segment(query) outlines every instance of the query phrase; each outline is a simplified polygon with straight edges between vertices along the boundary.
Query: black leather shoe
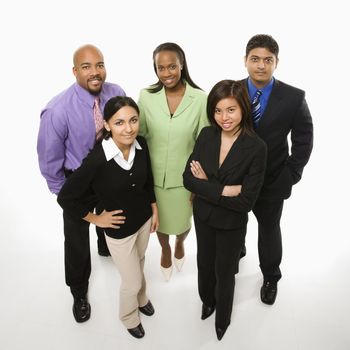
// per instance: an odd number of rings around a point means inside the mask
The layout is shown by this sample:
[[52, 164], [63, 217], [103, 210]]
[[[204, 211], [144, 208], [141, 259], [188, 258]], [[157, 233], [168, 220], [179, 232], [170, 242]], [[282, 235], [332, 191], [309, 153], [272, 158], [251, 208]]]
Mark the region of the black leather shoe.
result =
[[142, 338], [145, 334], [145, 332], [143, 328], [141, 322], [137, 327], [133, 328], [127, 329], [128, 331], [133, 337], [138, 338]]
[[73, 314], [76, 321], [76, 322], [81, 323], [86, 321], [89, 320], [91, 312], [91, 308], [89, 303], [86, 297], [82, 298], [78, 298], [74, 299], [73, 308]]
[[202, 310], [201, 319], [204, 320], [206, 319], [213, 314], [215, 310], [215, 306], [208, 306], [204, 304], [202, 304]]
[[270, 305], [274, 304], [277, 294], [277, 282], [274, 282], [264, 281], [260, 291], [261, 301], [266, 304]]
[[141, 307], [139, 307], [140, 312], [144, 314], [144, 315], [151, 316], [153, 315], [155, 311], [153, 306], [151, 302], [149, 300], [148, 302], [145, 306]]
[[218, 340], [220, 341], [223, 337], [226, 331], [228, 326], [224, 327], [216, 326], [215, 329], [216, 327], [216, 332]]
[[245, 255], [246, 257], [246, 248], [245, 244], [242, 248], [240, 255], [240, 259], [244, 257]]

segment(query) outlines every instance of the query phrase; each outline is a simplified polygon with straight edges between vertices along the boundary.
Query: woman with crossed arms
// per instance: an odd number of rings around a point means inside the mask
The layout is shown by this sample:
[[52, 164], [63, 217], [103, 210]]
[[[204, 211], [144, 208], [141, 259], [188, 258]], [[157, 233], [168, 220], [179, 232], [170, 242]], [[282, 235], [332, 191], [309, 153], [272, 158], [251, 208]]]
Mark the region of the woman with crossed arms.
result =
[[208, 95], [207, 112], [211, 126], [203, 128], [196, 142], [193, 152], [189, 158], [183, 176], [185, 187], [194, 194], [193, 207], [194, 218], [197, 240], [197, 257], [199, 294], [202, 301], [202, 320], [206, 319], [216, 310], [215, 327], [218, 340], [222, 339], [230, 322], [232, 309], [236, 272], [237, 274], [241, 250], [244, 243], [248, 218], [248, 213], [254, 205], [263, 182], [266, 160], [266, 144], [254, 133], [252, 125], [250, 103], [247, 91], [241, 82], [230, 80], [223, 80], [216, 84]]

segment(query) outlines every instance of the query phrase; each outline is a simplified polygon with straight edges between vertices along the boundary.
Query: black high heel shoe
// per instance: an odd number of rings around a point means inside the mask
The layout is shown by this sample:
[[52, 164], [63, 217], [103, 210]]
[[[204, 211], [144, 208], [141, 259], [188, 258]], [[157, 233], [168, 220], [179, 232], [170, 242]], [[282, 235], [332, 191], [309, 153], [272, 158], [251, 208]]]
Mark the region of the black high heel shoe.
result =
[[215, 327], [218, 340], [220, 341], [223, 337], [229, 325], [228, 323], [228, 325], [224, 327], [218, 326], [216, 325]]
[[204, 304], [202, 304], [202, 310], [201, 319], [204, 320], [211, 316], [215, 310], [215, 306], [208, 306]]

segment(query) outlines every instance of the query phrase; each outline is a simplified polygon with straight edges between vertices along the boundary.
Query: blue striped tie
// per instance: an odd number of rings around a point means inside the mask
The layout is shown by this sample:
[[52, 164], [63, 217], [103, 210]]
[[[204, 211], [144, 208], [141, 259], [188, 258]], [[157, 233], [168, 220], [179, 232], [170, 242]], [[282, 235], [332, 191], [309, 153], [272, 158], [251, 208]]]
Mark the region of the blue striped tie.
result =
[[262, 93], [262, 91], [258, 89], [252, 101], [251, 106], [253, 122], [255, 128], [256, 128], [261, 117], [261, 110], [260, 97]]

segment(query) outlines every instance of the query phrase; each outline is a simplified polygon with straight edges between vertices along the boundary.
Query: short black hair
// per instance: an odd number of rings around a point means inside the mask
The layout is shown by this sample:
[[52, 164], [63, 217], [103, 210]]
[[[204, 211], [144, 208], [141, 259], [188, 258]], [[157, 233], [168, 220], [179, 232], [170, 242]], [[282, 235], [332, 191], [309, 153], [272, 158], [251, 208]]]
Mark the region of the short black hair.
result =
[[258, 34], [254, 36], [248, 41], [248, 42], [246, 46], [246, 56], [247, 58], [250, 52], [250, 51], [256, 48], [266, 48], [278, 58], [279, 51], [279, 47], [277, 42], [276, 41], [271, 35], [263, 34]]

